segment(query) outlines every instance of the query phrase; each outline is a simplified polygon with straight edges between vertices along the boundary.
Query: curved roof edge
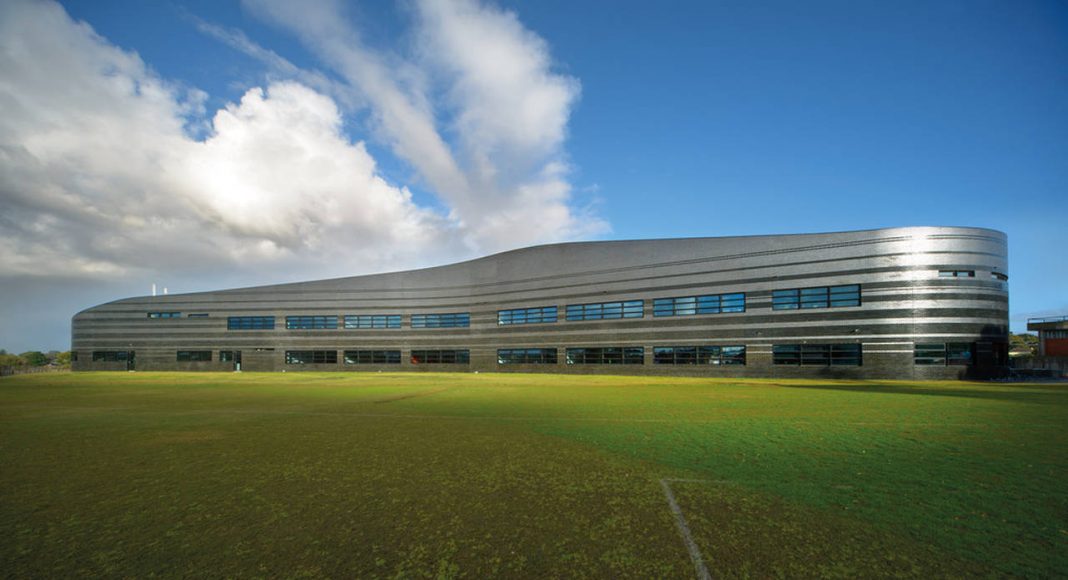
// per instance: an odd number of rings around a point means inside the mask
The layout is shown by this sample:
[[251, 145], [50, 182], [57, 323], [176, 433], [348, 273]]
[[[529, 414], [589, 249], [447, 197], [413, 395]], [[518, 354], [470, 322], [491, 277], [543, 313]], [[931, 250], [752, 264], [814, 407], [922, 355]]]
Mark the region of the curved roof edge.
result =
[[[846, 237], [872, 235], [876, 238], [889, 237], [893, 234], [902, 235], [917, 235], [926, 229], [926, 233], [946, 232], [955, 230], [974, 235], [985, 234], [1002, 239], [1008, 239], [1004, 232], [990, 228], [963, 226], [902, 226], [831, 232], [820, 232], [781, 234], [759, 234], [739, 236], [625, 239], [559, 242], [523, 247], [456, 262], [423, 268], [292, 282], [285, 282], [197, 292], [167, 294], [171, 298], [200, 294], [215, 294], [237, 292], [292, 289], [297, 286], [340, 284], [357, 280], [368, 281], [385, 277], [400, 278], [441, 274], [446, 271], [463, 270], [490, 263], [509, 263], [519, 256], [532, 257], [538, 254], [560, 255], [573, 249], [583, 253], [595, 248], [617, 251], [627, 246], [641, 245], [651, 248], [655, 246], [672, 245], [681, 248], [688, 245], [721, 244], [729, 247], [733, 243], [749, 244], [758, 240], [794, 241], [801, 238]], [[162, 298], [158, 296], [135, 296], [112, 301], [91, 307], [82, 311], [110, 304], [147, 298]]]

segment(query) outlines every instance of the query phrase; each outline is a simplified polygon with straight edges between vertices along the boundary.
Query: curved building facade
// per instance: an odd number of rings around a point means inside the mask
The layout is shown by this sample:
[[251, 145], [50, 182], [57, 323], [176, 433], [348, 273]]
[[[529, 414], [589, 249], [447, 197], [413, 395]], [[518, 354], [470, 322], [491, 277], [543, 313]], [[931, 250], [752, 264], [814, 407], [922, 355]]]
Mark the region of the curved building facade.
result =
[[986, 228], [910, 227], [822, 234], [564, 243], [516, 250], [452, 265], [402, 272], [210, 292], [129, 298], [90, 308], [73, 316], [72, 337], [75, 370], [353, 370], [521, 371], [710, 376], [888, 378], [959, 378], [997, 375], [1006, 363], [1008, 322], [1006, 235]]

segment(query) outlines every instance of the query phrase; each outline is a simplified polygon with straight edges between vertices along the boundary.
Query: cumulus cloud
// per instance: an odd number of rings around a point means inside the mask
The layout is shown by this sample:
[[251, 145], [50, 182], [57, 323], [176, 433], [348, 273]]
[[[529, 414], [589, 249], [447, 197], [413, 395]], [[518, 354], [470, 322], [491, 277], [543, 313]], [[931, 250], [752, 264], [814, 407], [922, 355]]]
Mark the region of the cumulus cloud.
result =
[[255, 88], [210, 118], [208, 137], [199, 141], [190, 136], [187, 126], [202, 116], [204, 94], [162, 80], [135, 55], [112, 46], [83, 23], [74, 23], [57, 4], [5, 3], [0, 21], [0, 94], [6, 113], [0, 120], [0, 178], [1, 238], [11, 250], [3, 257], [5, 271], [44, 276], [50, 272], [112, 275], [160, 268], [191, 272], [246, 263], [252, 268], [270, 261], [338, 265], [324, 274], [342, 274], [341, 268], [378, 269], [409, 252], [459, 250], [447, 220], [415, 205], [408, 190], [385, 182], [362, 142], [351, 142], [342, 134], [342, 116], [333, 99], [295, 82], [276, 82], [265, 89]]
[[[266, 81], [217, 111], [206, 111], [206, 93], [160, 76], [134, 52], [120, 49], [52, 2], [9, 0], [0, 3], [0, 191], [0, 288], [65, 287], [80, 279], [143, 289], [156, 280], [184, 290], [344, 275], [428, 265], [524, 245], [570, 239], [606, 230], [606, 223], [573, 206], [565, 141], [568, 118], [579, 94], [579, 81], [553, 72], [548, 47], [510, 12], [475, 2], [417, 2], [410, 14], [413, 43], [402, 44], [407, 53], [374, 50], [361, 44], [359, 31], [335, 3], [251, 2], [253, 12], [296, 34], [323, 62], [324, 72], [303, 69], [237, 31], [191, 17], [199, 31], [264, 63]], [[370, 119], [366, 134], [412, 167], [420, 186], [438, 198], [437, 210], [417, 204], [407, 186], [386, 180], [364, 142], [347, 135], [347, 119]]]

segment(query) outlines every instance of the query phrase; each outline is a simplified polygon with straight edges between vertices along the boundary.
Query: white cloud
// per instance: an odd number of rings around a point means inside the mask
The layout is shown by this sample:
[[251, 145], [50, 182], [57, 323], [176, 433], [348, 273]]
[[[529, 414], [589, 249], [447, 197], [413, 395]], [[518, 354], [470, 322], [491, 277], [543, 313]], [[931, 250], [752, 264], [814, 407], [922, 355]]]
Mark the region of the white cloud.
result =
[[[198, 29], [265, 63], [270, 80], [218, 111], [205, 111], [206, 93], [160, 77], [135, 53], [118, 48], [51, 2], [7, 0], [0, 3], [0, 228], [2, 293], [14, 288], [48, 287], [50, 297], [79, 280], [140, 292], [156, 281], [176, 291], [346, 275], [429, 265], [534, 243], [558, 241], [605, 230], [604, 222], [573, 208], [564, 141], [568, 116], [578, 94], [578, 81], [553, 73], [546, 44], [520, 24], [515, 15], [471, 2], [419, 4], [413, 19], [417, 46], [406, 56], [367, 49], [339, 9], [331, 4], [264, 2], [256, 10], [297, 33], [330, 69], [328, 74], [301, 69], [238, 32], [196, 20]], [[345, 135], [346, 115], [364, 119], [369, 112], [372, 134], [408, 162], [448, 215], [417, 205], [407, 187], [386, 181], [364, 144]], [[19, 333], [41, 331], [28, 321], [20, 327]], [[72, 293], [71, 305], [88, 306]]]
[[203, 142], [191, 138], [183, 127], [202, 110], [203, 94], [162, 81], [134, 54], [115, 48], [84, 24], [74, 23], [54, 4], [6, 3], [0, 16], [0, 97], [7, 112], [0, 120], [0, 202], [5, 217], [0, 237], [14, 250], [1, 259], [5, 271], [29, 274], [68, 273], [72, 267], [86, 275], [149, 272], [163, 264], [173, 273], [232, 266], [248, 260], [250, 268], [271, 262], [333, 265], [320, 275], [338, 275], [358, 270], [381, 269], [399, 258], [430, 252], [441, 258], [459, 250], [447, 221], [415, 206], [408, 191], [385, 182], [362, 143], [351, 143], [342, 133], [342, 117], [333, 100], [298, 83], [281, 82], [248, 91], [241, 101], [217, 112], [210, 124], [211, 133]]
[[455, 123], [467, 152], [477, 159], [492, 159], [500, 169], [511, 169], [519, 177], [531, 167], [557, 155], [563, 142], [570, 111], [580, 92], [578, 80], [550, 72], [551, 59], [545, 42], [522, 26], [515, 14], [469, 1], [422, 0], [418, 5], [420, 18], [419, 35], [422, 58], [441, 71], [447, 79], [449, 102], [456, 112]]
[[607, 223], [572, 207], [564, 141], [569, 114], [579, 94], [579, 81], [553, 73], [545, 42], [522, 26], [515, 14], [470, 1], [442, 2], [431, 0], [417, 3], [416, 50], [410, 57], [371, 49], [361, 42], [359, 31], [349, 24], [341, 7], [334, 2], [294, 3], [281, 0], [246, 0], [246, 5], [254, 12], [291, 31], [333, 68], [370, 107], [381, 135], [397, 155], [410, 163], [451, 209], [450, 217], [458, 222], [468, 243], [482, 252], [591, 235], [607, 230]]

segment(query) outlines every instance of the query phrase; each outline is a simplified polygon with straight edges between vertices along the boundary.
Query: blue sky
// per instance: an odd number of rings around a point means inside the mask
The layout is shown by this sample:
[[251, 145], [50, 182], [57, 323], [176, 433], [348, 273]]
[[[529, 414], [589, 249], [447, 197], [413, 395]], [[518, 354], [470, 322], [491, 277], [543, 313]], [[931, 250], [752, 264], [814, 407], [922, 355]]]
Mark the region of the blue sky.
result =
[[995, 228], [1009, 233], [1012, 327], [1020, 332], [1028, 316], [1068, 312], [1068, 162], [1068, 6], [1060, 2], [616, 2], [351, 2], [68, 2], [60, 4], [0, 2], [0, 102], [10, 103], [0, 127], [0, 145], [27, 155], [0, 157], [0, 236], [9, 249], [0, 276], [3, 298], [0, 346], [9, 350], [69, 348], [69, 317], [82, 307], [147, 291], [153, 281], [176, 292], [366, 273], [439, 264], [530, 244], [568, 240], [800, 233], [914, 225], [962, 225]]

